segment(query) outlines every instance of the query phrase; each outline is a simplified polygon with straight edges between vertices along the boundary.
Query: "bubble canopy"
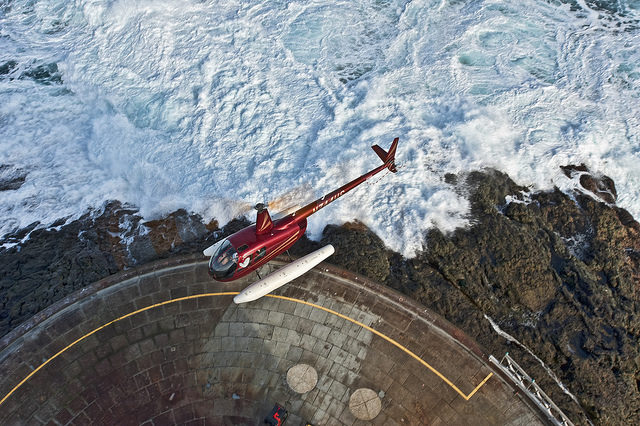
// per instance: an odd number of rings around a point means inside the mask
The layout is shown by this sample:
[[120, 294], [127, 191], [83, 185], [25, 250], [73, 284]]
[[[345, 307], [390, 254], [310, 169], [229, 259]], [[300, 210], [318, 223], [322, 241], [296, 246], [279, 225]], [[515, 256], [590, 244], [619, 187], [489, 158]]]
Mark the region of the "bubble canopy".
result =
[[221, 279], [230, 278], [236, 270], [238, 261], [238, 253], [229, 240], [227, 239], [221, 241], [211, 258], [209, 264], [209, 270], [215, 279]]

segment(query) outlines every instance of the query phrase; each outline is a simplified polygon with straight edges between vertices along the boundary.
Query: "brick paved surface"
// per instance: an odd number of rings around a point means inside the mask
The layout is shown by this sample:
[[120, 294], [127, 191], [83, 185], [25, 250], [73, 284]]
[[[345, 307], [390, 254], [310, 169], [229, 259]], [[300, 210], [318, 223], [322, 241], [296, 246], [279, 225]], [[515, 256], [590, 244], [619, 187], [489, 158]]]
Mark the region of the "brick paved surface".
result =
[[[19, 386], [0, 406], [0, 425], [48, 424], [109, 424], [259, 425], [277, 401], [291, 413], [286, 424], [342, 425], [497, 424], [529, 425], [541, 423], [536, 414], [496, 373], [467, 401], [437, 375], [398, 347], [350, 320], [300, 302], [268, 297], [239, 307], [232, 302], [233, 295], [218, 295], [171, 302], [118, 320], [69, 347]], [[236, 292], [247, 286], [247, 281], [222, 284], [209, 279], [204, 261], [193, 258], [174, 265], [160, 264], [103, 281], [50, 309], [0, 341], [0, 398], [4, 397], [29, 374], [65, 347], [105, 324], [137, 310], [174, 299], [214, 292]], [[290, 283], [275, 294], [322, 306], [379, 331], [412, 351], [468, 395], [491, 371], [475, 343], [438, 317], [392, 291], [325, 265]], [[359, 388], [370, 388], [381, 395], [382, 412], [370, 422], [358, 421], [349, 409], [349, 397]], [[287, 386], [287, 370], [300, 362], [314, 367], [319, 377], [314, 390], [300, 395]]]

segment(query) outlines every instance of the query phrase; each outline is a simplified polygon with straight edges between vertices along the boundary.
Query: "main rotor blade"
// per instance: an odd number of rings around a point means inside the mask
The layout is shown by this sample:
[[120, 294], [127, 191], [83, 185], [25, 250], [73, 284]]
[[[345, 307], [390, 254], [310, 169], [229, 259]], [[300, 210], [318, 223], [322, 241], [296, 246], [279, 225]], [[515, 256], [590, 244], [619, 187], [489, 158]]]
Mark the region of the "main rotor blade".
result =
[[[267, 208], [273, 216], [284, 216], [296, 210], [307, 202], [312, 200], [314, 196], [311, 184], [303, 184], [289, 190], [270, 201], [264, 203]], [[253, 210], [255, 205], [247, 202], [228, 200], [229, 206], [234, 217], [243, 216], [248, 214]], [[261, 200], [256, 201], [260, 202]]]

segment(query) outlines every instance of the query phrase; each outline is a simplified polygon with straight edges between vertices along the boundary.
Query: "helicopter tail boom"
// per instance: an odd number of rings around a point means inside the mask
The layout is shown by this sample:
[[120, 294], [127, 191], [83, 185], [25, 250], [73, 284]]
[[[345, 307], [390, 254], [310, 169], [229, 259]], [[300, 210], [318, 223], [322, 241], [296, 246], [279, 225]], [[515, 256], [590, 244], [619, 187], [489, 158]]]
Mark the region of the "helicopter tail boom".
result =
[[392, 172], [397, 172], [395, 162], [395, 155], [399, 138], [395, 138], [388, 152], [377, 145], [372, 147], [378, 156], [383, 160], [383, 164], [346, 184], [339, 188], [327, 194], [321, 198], [308, 204], [292, 213], [291, 216], [296, 222], [300, 222], [310, 215], [322, 208], [369, 179], [386, 168]]

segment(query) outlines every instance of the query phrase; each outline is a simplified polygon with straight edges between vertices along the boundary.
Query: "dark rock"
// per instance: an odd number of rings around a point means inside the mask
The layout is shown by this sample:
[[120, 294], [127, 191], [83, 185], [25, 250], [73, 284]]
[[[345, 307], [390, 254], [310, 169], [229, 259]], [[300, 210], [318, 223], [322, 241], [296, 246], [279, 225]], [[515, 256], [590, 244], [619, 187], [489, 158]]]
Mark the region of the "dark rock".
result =
[[115, 272], [161, 258], [179, 254], [194, 253], [200, 251], [215, 240], [229, 234], [244, 221], [234, 221], [219, 232], [215, 221], [205, 225], [199, 216], [180, 210], [169, 215], [164, 219], [144, 223], [136, 209], [118, 202], [108, 202], [101, 212], [91, 212], [79, 219], [66, 224], [62, 221], [56, 224], [60, 229], [38, 229], [39, 223], [35, 223], [4, 238], [0, 243], [13, 243], [18, 245], [8, 249], [0, 249], [0, 310], [3, 314], [0, 318], [0, 337], [36, 313], [73, 292]]
[[639, 232], [640, 232], [640, 223], [637, 222], [627, 210], [618, 207], [614, 207], [619, 219], [623, 226], [632, 228]]
[[[640, 364], [640, 349], [637, 344], [640, 330], [636, 293], [640, 282], [640, 232], [636, 221], [625, 210], [609, 206], [581, 193], [567, 195], [557, 190], [532, 194], [499, 171], [487, 170], [446, 179], [449, 183], [468, 193], [471, 202], [473, 226], [446, 235], [435, 229], [426, 235], [426, 249], [411, 260], [389, 251], [361, 225], [326, 226], [322, 243], [331, 242], [342, 255], [334, 256], [330, 261], [377, 280], [382, 280], [388, 285], [418, 300], [470, 334], [491, 353], [499, 357], [508, 351], [534, 378], [573, 421], [585, 425], [589, 420], [598, 424], [639, 424], [640, 394], [638, 387]], [[497, 335], [485, 315], [540, 357], [578, 399], [578, 403], [563, 392], [535, 358], [521, 347]], [[371, 251], [361, 249], [371, 242]], [[310, 252], [316, 247], [306, 243]], [[381, 270], [381, 264], [388, 268], [387, 272]]]
[[387, 257], [387, 251], [381, 239], [360, 222], [355, 222], [351, 223], [347, 223], [342, 226], [329, 225], [324, 229], [321, 244], [332, 244], [339, 255], [332, 257], [332, 262], [354, 272], [362, 274], [381, 282], [385, 280], [389, 273], [389, 263]]
[[68, 225], [59, 231], [55, 230], [35, 229], [35, 225], [14, 235], [14, 239], [31, 233], [27, 241], [9, 249], [0, 250], [0, 311], [9, 313], [8, 317], [0, 322], [0, 335], [3, 335], [26, 319], [63, 297], [105, 276], [115, 273], [118, 269], [110, 253], [101, 251], [95, 237], [85, 231], [85, 238], [79, 239], [78, 235], [83, 229], [91, 226], [85, 217], [84, 219]]
[[146, 222], [142, 225], [149, 229], [148, 237], [153, 248], [156, 253], [161, 255], [170, 252], [177, 247], [184, 244], [202, 240], [212, 230], [217, 229], [217, 224], [212, 224], [206, 225], [202, 223], [202, 219], [198, 216], [189, 214], [182, 209], [172, 213], [165, 218]]
[[153, 247], [158, 254], [163, 254], [169, 252], [174, 247], [182, 242], [178, 234], [177, 227], [175, 220], [168, 219], [170, 220], [159, 219], [146, 222], [143, 224], [150, 230], [149, 237], [150, 241]]
[[444, 178], [445, 182], [449, 184], [456, 185], [458, 182], [458, 176], [454, 174], [450, 173], [446, 173], [444, 176]]
[[604, 201], [611, 204], [615, 203], [617, 199], [617, 193], [614, 181], [610, 178], [608, 176], [602, 175], [597, 176], [591, 173], [585, 164], [577, 165], [560, 166], [566, 176], [572, 179], [578, 178], [580, 184], [583, 188]]
[[560, 166], [560, 167], [563, 172], [567, 177], [572, 178], [575, 172], [588, 172], [588, 168], [585, 164], [581, 164], [579, 165], [572, 165]]
[[17, 64], [17, 62], [13, 60], [9, 60], [0, 66], [0, 75], [6, 75], [10, 73], [16, 68]]
[[59, 84], [63, 83], [61, 74], [58, 69], [58, 65], [55, 63], [51, 63], [47, 64], [44, 64], [33, 67], [24, 71], [20, 77], [20, 79], [28, 78], [32, 79], [37, 82], [44, 85]]
[[[640, 349], [637, 344], [640, 331], [637, 296], [640, 279], [640, 236], [636, 221], [625, 211], [609, 206], [581, 193], [571, 194], [573, 198], [557, 190], [529, 195], [531, 202], [521, 202], [526, 189], [515, 184], [503, 173], [488, 171], [469, 173], [466, 182], [472, 205], [473, 226], [445, 235], [436, 230], [428, 232], [426, 250], [410, 261], [390, 263], [400, 267], [387, 278], [387, 283], [419, 300], [474, 337], [497, 357], [508, 351], [515, 357], [564, 411], [578, 423], [586, 423], [585, 412], [598, 424], [640, 424], [640, 395], [637, 384]], [[528, 353], [499, 337], [487, 324], [484, 315], [491, 317], [501, 328], [524, 344], [542, 359], [579, 400], [579, 406], [567, 396]], [[511, 195], [512, 202], [505, 205], [507, 195]]]
[[593, 193], [606, 202], [614, 204], [617, 198], [617, 194], [613, 180], [606, 176], [602, 176], [597, 178], [589, 174], [584, 174], [580, 176], [580, 183], [584, 188]]
[[0, 191], [15, 190], [19, 189], [24, 183], [26, 179], [27, 174], [24, 170], [14, 167], [10, 165], [0, 165]]
[[506, 195], [514, 195], [517, 199], [522, 200], [522, 192], [528, 192], [528, 188], [517, 185], [505, 174], [495, 170], [488, 170], [484, 171], [476, 171], [472, 172], [467, 176], [465, 181], [467, 189], [470, 193], [471, 209], [474, 216], [493, 215], [500, 208], [506, 204]]

